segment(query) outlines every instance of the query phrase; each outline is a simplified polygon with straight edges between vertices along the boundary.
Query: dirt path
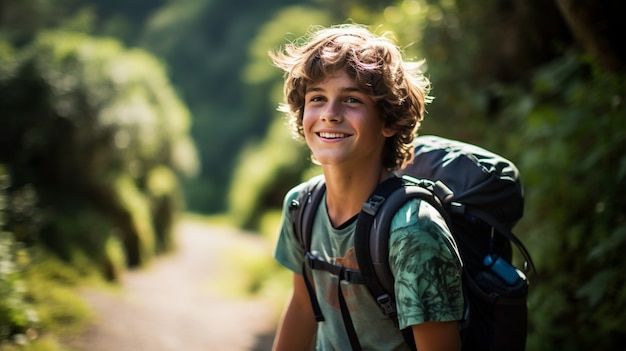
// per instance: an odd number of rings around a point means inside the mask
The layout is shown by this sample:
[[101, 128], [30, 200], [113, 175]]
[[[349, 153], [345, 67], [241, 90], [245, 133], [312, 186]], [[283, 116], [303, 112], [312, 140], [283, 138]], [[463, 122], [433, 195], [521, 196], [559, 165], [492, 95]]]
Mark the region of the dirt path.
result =
[[177, 253], [159, 259], [149, 269], [130, 272], [123, 276], [121, 292], [90, 290], [85, 292], [85, 297], [98, 316], [96, 321], [80, 339], [71, 341], [71, 346], [83, 351], [198, 351], [202, 350], [255, 351], [270, 350], [275, 326], [275, 307], [265, 301], [229, 297], [211, 288], [222, 275], [226, 265], [220, 263], [220, 255], [236, 247], [242, 247], [268, 250], [267, 244], [256, 237], [217, 227], [205, 227], [193, 222], [182, 222], [177, 235], [178, 247]]

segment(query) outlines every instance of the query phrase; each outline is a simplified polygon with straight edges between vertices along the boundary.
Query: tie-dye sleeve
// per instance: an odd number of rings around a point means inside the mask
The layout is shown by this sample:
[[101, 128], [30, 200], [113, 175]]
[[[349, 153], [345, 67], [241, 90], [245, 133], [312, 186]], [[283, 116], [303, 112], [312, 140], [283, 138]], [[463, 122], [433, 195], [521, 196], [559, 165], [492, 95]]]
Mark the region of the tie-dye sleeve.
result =
[[403, 206], [395, 216], [392, 222], [392, 230], [390, 240], [390, 265], [395, 278], [395, 288], [400, 328], [431, 321], [443, 321], [460, 320], [463, 312], [463, 299], [461, 281], [461, 263], [456, 246], [443, 219], [436, 209], [424, 201], [412, 200]]

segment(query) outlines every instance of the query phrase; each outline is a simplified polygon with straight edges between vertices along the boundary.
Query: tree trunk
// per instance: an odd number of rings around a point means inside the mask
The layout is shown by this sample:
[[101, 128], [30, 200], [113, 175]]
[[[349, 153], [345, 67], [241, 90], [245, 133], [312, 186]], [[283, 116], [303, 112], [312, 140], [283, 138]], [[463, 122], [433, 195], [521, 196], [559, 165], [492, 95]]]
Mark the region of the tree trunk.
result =
[[572, 33], [583, 49], [595, 58], [606, 68], [615, 71], [625, 69], [626, 53], [621, 36], [624, 32], [626, 2], [621, 0], [597, 1], [555, 0]]

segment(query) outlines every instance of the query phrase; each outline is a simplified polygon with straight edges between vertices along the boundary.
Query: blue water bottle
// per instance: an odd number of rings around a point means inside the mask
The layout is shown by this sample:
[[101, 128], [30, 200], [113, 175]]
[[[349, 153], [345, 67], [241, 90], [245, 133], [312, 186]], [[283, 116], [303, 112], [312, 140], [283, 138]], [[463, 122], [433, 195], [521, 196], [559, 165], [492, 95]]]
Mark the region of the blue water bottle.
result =
[[484, 265], [509, 285], [513, 285], [521, 278], [519, 274], [517, 269], [502, 258], [496, 255], [487, 255], [484, 260]]

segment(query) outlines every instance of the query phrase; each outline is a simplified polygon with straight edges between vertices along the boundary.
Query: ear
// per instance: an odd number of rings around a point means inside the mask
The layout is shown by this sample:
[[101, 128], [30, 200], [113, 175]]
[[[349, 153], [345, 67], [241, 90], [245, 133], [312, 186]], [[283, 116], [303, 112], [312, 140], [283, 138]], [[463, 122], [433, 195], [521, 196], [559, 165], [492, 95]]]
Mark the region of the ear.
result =
[[382, 131], [383, 136], [387, 138], [394, 136], [397, 132], [398, 131], [397, 128], [393, 127], [384, 127]]

